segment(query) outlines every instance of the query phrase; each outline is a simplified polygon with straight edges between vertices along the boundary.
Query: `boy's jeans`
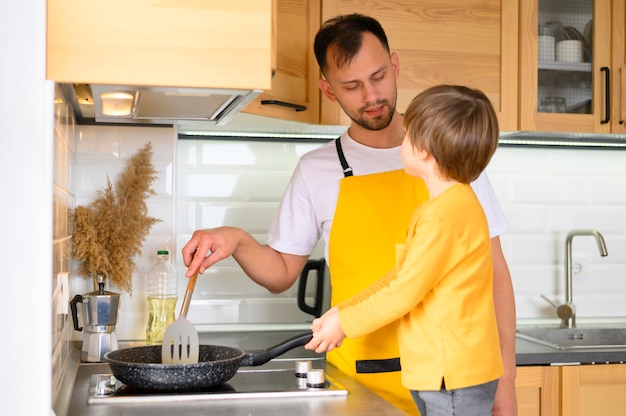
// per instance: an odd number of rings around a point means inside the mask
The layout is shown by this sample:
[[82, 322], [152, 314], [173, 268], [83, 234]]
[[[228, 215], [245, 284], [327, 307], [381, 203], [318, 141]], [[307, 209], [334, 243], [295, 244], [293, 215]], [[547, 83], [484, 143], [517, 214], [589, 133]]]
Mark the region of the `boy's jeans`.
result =
[[453, 416], [457, 415], [468, 416], [491, 416], [498, 380], [494, 380], [483, 384], [466, 388], [451, 390], [446, 390], [444, 385], [440, 391], [417, 391], [411, 390], [411, 394], [418, 407], [421, 416]]

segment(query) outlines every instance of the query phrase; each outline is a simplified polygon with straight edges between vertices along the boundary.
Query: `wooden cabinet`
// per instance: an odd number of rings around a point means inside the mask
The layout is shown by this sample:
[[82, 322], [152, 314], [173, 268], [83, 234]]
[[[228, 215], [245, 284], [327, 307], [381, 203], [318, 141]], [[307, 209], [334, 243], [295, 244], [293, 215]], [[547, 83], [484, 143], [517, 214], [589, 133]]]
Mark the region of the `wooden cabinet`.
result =
[[525, 366], [517, 368], [516, 388], [519, 416], [578, 416], [591, 415], [614, 416], [623, 415], [626, 408], [626, 364], [550, 366]]
[[541, 366], [535, 366], [531, 367], [517, 367], [516, 390], [518, 406], [518, 416], [559, 416], [559, 411], [560, 399], [559, 384], [560, 380], [559, 367]]
[[626, 411], [626, 364], [609, 365], [567, 366], [562, 367], [562, 399], [561, 407], [563, 416], [577, 416], [592, 415], [613, 416], [624, 415]]
[[272, 43], [272, 0], [242, 0], [234, 2], [219, 0], [186, 0], [182, 1], [118, 0], [97, 1], [85, 0], [49, 0], [47, 4], [47, 79], [66, 82], [144, 85], [160, 86], [270, 89], [271, 85]]
[[[433, 0], [416, 2], [411, 0], [323, 0], [322, 5], [322, 21], [339, 14], [358, 12], [378, 18], [387, 34], [391, 49], [398, 53], [400, 62], [400, 77], [398, 81], [398, 110], [403, 113], [412, 98], [418, 93], [435, 84], [446, 83], [462, 84], [481, 89], [491, 100], [499, 116], [501, 130], [515, 130], [517, 122], [517, 67], [518, 11], [517, 0], [452, 0], [444, 2]], [[321, 107], [321, 121], [330, 124], [350, 124], [337, 104], [322, 98]]]
[[611, 67], [613, 71], [613, 78], [611, 86], [612, 95], [611, 96], [611, 110], [610, 121], [612, 133], [626, 134], [626, 33], [626, 2], [618, 0], [612, 0], [611, 5]]
[[271, 88], [267, 90], [245, 108], [244, 112], [294, 121], [316, 124], [320, 122], [320, 91], [318, 87], [319, 69], [314, 56], [313, 43], [315, 35], [320, 25], [320, 7], [321, 0], [277, 0], [276, 7], [276, 62]]
[[[623, 0], [564, 0], [556, 1], [536, 0], [532, 1], [520, 1], [520, 130], [536, 131], [611, 133], [624, 133], [626, 116], [624, 81], [624, 35], [625, 5]], [[575, 29], [580, 33], [587, 32], [584, 42], [590, 37], [588, 53], [583, 62], [570, 64], [557, 61], [548, 65], [538, 60], [538, 29], [547, 23], [558, 22]], [[555, 113], [540, 111], [540, 101], [545, 98], [538, 88], [544, 79], [559, 96], [563, 96], [568, 100], [565, 113]], [[581, 101], [575, 94], [582, 90], [588, 90], [588, 100]], [[561, 11], [555, 9], [560, 3]]]
[[[457, 83], [479, 88], [488, 95], [498, 113], [501, 129], [512, 130], [517, 129], [517, 77], [518, 11], [517, 0], [454, 0], [443, 3], [436, 0], [423, 1], [418, 4], [410, 0], [310, 0], [306, 2], [294, 0], [277, 0], [277, 64], [271, 90], [266, 91], [261, 97], [246, 107], [245, 112], [303, 122], [337, 125], [347, 125], [351, 122], [338, 105], [321, 96], [318, 86], [319, 72], [312, 48], [315, 35], [322, 22], [339, 14], [358, 12], [367, 14], [379, 20], [387, 33], [391, 48], [399, 54], [401, 72], [398, 84], [398, 109], [403, 112], [413, 97], [430, 86], [441, 83]], [[289, 107], [261, 103], [270, 100], [304, 106], [306, 111], [297, 111]]]

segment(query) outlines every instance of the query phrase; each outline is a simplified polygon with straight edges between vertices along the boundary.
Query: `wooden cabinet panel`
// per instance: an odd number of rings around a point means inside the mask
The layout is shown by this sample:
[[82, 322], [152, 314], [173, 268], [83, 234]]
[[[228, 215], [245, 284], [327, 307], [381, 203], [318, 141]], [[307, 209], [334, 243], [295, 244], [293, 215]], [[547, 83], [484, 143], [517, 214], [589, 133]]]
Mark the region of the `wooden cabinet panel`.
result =
[[[406, 0], [309, 0], [305, 2], [296, 0], [277, 0], [276, 39], [277, 58], [275, 75], [271, 88], [245, 108], [244, 112], [303, 122], [339, 125], [349, 125], [350, 121], [337, 104], [321, 97], [318, 86], [319, 72], [312, 48], [315, 35], [322, 21], [340, 14], [359, 12], [376, 17], [386, 30], [391, 47], [400, 57], [400, 77], [398, 83], [398, 109], [403, 112], [413, 97], [430, 86], [442, 83], [462, 84], [481, 89], [487, 94], [496, 109], [502, 130], [517, 130], [518, 0], [454, 0], [443, 3], [436, 0], [417, 2]], [[304, 106], [307, 110], [298, 112], [291, 108], [275, 105], [262, 105], [267, 99]]]
[[567, 366], [562, 368], [562, 383], [563, 387], [562, 402], [562, 416], [580, 416], [591, 415], [614, 416], [623, 415], [626, 408], [626, 364], [607, 365]]
[[540, 366], [536, 367], [517, 367], [516, 390], [518, 406], [518, 416], [558, 416], [560, 409], [560, 395], [559, 391], [560, 383], [560, 371], [558, 367]]
[[611, 66], [613, 69], [613, 86], [614, 93], [611, 97], [611, 105], [613, 109], [611, 120], [611, 129], [613, 133], [626, 134], [626, 33], [626, 2], [614, 0], [612, 4], [611, 22], [612, 34], [612, 55]]
[[596, 365], [550, 366], [531, 366], [517, 367], [516, 390], [519, 416], [584, 416], [591, 415], [614, 416], [623, 415], [626, 408], [626, 364], [600, 364]]
[[[356, 12], [365, 13], [379, 20], [387, 34], [391, 49], [398, 53], [400, 61], [400, 76], [398, 82], [398, 110], [403, 113], [412, 98], [425, 89], [436, 84], [447, 83], [461, 84], [480, 89], [489, 97], [498, 113], [501, 129], [510, 130], [517, 128], [517, 20], [518, 13], [516, 0], [454, 0], [443, 2], [436, 0], [416, 2], [408, 0], [324, 0], [322, 10], [322, 20], [341, 14]], [[322, 101], [322, 121], [332, 124], [348, 124], [349, 122], [337, 104]]]
[[65, 82], [194, 87], [249, 88], [267, 89], [271, 87], [272, 35], [272, 0], [243, 0], [232, 2], [220, 0], [168, 0], [156, 2], [148, 0], [110, 0], [104, 1], [82, 0], [49, 0], [47, 6], [47, 79]]
[[[318, 87], [319, 71], [313, 52], [313, 41], [320, 24], [320, 0], [277, 0], [276, 9], [276, 59], [275, 74], [272, 80], [272, 86], [246, 107], [245, 112], [259, 115], [279, 118], [294, 121], [312, 123], [319, 123], [319, 114], [320, 92]], [[301, 107], [297, 112], [296, 106]]]

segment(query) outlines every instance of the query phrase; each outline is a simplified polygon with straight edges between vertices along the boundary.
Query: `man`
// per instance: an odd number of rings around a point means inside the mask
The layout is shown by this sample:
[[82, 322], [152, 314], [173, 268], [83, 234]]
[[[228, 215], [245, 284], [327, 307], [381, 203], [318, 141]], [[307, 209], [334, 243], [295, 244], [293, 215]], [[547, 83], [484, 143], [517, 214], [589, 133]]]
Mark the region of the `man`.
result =
[[[325, 79], [319, 81], [320, 89], [329, 100], [338, 102], [353, 122], [340, 139], [321, 146], [301, 158], [285, 193], [276, 218], [268, 233], [268, 245], [261, 245], [244, 230], [232, 227], [196, 231], [182, 250], [183, 259], [188, 268], [187, 277], [197, 270], [202, 272], [220, 260], [232, 255], [249, 277], [273, 293], [281, 293], [295, 282], [319, 238], [323, 235], [332, 288], [331, 306], [344, 301], [386, 273], [395, 263], [395, 244], [405, 240], [410, 215], [415, 205], [429, 198], [424, 183], [404, 173], [400, 152], [404, 132], [402, 117], [396, 110], [396, 80], [399, 74], [399, 58], [390, 52], [385, 33], [376, 20], [360, 15], [340, 16], [325, 23], [317, 34], [314, 47], [317, 60]], [[515, 308], [511, 279], [498, 236], [508, 227], [487, 178], [483, 173], [472, 185], [488, 217], [493, 255], [494, 296], [505, 374], [500, 380], [494, 406], [495, 415], [515, 415]], [[400, 385], [399, 358], [395, 323], [357, 340], [346, 339], [341, 347], [328, 353], [327, 360], [409, 414], [418, 414], [409, 392]]]

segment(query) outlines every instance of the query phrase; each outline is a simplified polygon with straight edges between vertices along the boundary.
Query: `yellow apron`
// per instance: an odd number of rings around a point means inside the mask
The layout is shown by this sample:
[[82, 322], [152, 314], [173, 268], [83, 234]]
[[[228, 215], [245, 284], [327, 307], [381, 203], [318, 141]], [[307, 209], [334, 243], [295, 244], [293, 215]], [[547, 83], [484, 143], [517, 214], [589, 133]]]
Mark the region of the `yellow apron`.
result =
[[[395, 244], [405, 242], [411, 213], [418, 204], [428, 199], [428, 192], [423, 182], [406, 174], [403, 170], [399, 170], [360, 176], [351, 176], [351, 170], [346, 162], [337, 138], [338, 154], [346, 176], [341, 180], [339, 194], [329, 240], [329, 262], [332, 306], [348, 299], [381, 277], [395, 265]], [[340, 347], [327, 354], [328, 361], [398, 407], [410, 414], [419, 414], [407, 388], [402, 386], [399, 369], [399, 354], [397, 342], [397, 324], [393, 323], [369, 335], [355, 339], [346, 338]]]

